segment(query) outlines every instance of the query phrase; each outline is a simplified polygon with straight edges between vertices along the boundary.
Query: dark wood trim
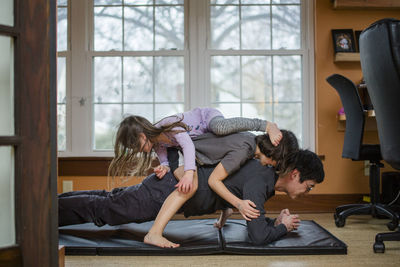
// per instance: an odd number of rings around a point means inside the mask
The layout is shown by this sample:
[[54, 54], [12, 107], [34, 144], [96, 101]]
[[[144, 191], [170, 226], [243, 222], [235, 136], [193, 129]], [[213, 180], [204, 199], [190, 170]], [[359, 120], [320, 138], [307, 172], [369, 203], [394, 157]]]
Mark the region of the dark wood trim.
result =
[[57, 62], [56, 45], [56, 1], [50, 0], [30, 0], [17, 5], [18, 9], [17, 24], [21, 33], [16, 40], [17, 51], [16, 58], [16, 96], [16, 135], [21, 136], [21, 143], [16, 149], [16, 168], [18, 172], [15, 183], [16, 191], [16, 212], [17, 242], [20, 246], [23, 260], [23, 266], [58, 266], [57, 212], [56, 183], [56, 172], [57, 160], [55, 134], [56, 120], [55, 116], [56, 94], [56, 66]]
[[17, 136], [0, 136], [0, 146], [13, 146], [18, 145], [20, 144], [22, 140], [21, 137]]
[[108, 172], [108, 167], [112, 159], [113, 158], [87, 157], [72, 157], [68, 158], [58, 158], [58, 175], [61, 176], [107, 176]]
[[19, 36], [19, 32], [16, 27], [10, 26], [0, 25], [0, 35], [3, 35], [15, 37]]
[[11, 247], [0, 248], [0, 266], [12, 266], [17, 267], [22, 266], [22, 259], [21, 250], [19, 246], [9, 246]]
[[[310, 194], [295, 200], [291, 199], [286, 195], [276, 195], [266, 202], [265, 209], [267, 213], [279, 213], [282, 209], [287, 208], [293, 213], [315, 213], [334, 212], [336, 207], [345, 204], [362, 203], [362, 201], [364, 194]], [[368, 195], [367, 193], [364, 195]]]

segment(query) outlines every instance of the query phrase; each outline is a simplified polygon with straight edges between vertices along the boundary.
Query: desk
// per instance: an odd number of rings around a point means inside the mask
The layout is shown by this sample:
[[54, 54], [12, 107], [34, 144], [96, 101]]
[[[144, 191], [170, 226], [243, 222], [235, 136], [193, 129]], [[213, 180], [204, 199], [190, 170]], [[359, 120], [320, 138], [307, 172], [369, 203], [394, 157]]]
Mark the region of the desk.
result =
[[[365, 123], [365, 131], [377, 131], [377, 128], [375, 116], [375, 111], [373, 110], [367, 110], [365, 113], [366, 118]], [[339, 131], [345, 131], [346, 125], [346, 115], [344, 114], [339, 114], [341, 115], [337, 115], [338, 124], [337, 129]]]

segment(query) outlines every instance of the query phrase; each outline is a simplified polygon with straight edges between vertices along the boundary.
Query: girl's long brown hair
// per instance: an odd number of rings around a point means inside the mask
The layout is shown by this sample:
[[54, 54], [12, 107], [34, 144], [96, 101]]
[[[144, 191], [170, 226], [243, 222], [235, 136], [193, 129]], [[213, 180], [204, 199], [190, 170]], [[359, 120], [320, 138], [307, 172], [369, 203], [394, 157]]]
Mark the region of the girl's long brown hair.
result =
[[[188, 131], [189, 127], [181, 121], [184, 119], [177, 116], [177, 121], [173, 123], [159, 127], [157, 127], [153, 124], [143, 117], [131, 115], [122, 120], [122, 121], [119, 125], [115, 140], [114, 149], [115, 156], [111, 162], [108, 171], [108, 177], [127, 177], [125, 181], [133, 176], [141, 176], [146, 175], [146, 171], [151, 167], [152, 158], [151, 153], [141, 152], [140, 137], [141, 132], [154, 144], [155, 140], [161, 133], [174, 132], [178, 133], [179, 132]], [[172, 130], [176, 127], [180, 127], [184, 130]]]

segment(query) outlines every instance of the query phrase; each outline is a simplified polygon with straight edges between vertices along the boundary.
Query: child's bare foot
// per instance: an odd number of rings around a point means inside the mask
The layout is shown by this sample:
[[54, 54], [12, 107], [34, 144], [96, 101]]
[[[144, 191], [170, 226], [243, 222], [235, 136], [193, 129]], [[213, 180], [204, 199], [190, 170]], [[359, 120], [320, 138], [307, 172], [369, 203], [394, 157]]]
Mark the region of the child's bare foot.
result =
[[279, 141], [280, 142], [282, 138], [282, 134], [279, 128], [278, 128], [276, 123], [268, 122], [267, 124], [266, 131], [268, 134], [270, 138], [272, 144], [275, 146], [279, 145]]
[[163, 248], [176, 248], [180, 246], [181, 245], [172, 242], [168, 240], [161, 235], [152, 234], [148, 232], [144, 238], [144, 243], [156, 246]]
[[232, 215], [233, 211], [231, 208], [228, 208], [222, 211], [220, 216], [217, 222], [214, 223], [214, 227], [221, 229], [224, 225], [225, 224], [227, 219]]

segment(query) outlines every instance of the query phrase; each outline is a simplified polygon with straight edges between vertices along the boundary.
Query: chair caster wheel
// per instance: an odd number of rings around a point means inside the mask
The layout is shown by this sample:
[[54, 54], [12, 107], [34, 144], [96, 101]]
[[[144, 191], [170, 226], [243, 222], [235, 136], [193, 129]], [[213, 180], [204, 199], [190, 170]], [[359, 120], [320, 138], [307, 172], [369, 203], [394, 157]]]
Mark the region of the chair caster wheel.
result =
[[341, 226], [342, 228], [345, 224], [345, 219], [340, 216], [341, 215], [334, 214], [335, 224], [336, 226], [340, 228]]
[[373, 249], [375, 253], [384, 253], [385, 249], [385, 246], [383, 242], [375, 242], [373, 246]]
[[390, 231], [393, 231], [399, 226], [393, 223], [394, 222], [390, 222], [386, 224], [388, 225], [387, 226]]

